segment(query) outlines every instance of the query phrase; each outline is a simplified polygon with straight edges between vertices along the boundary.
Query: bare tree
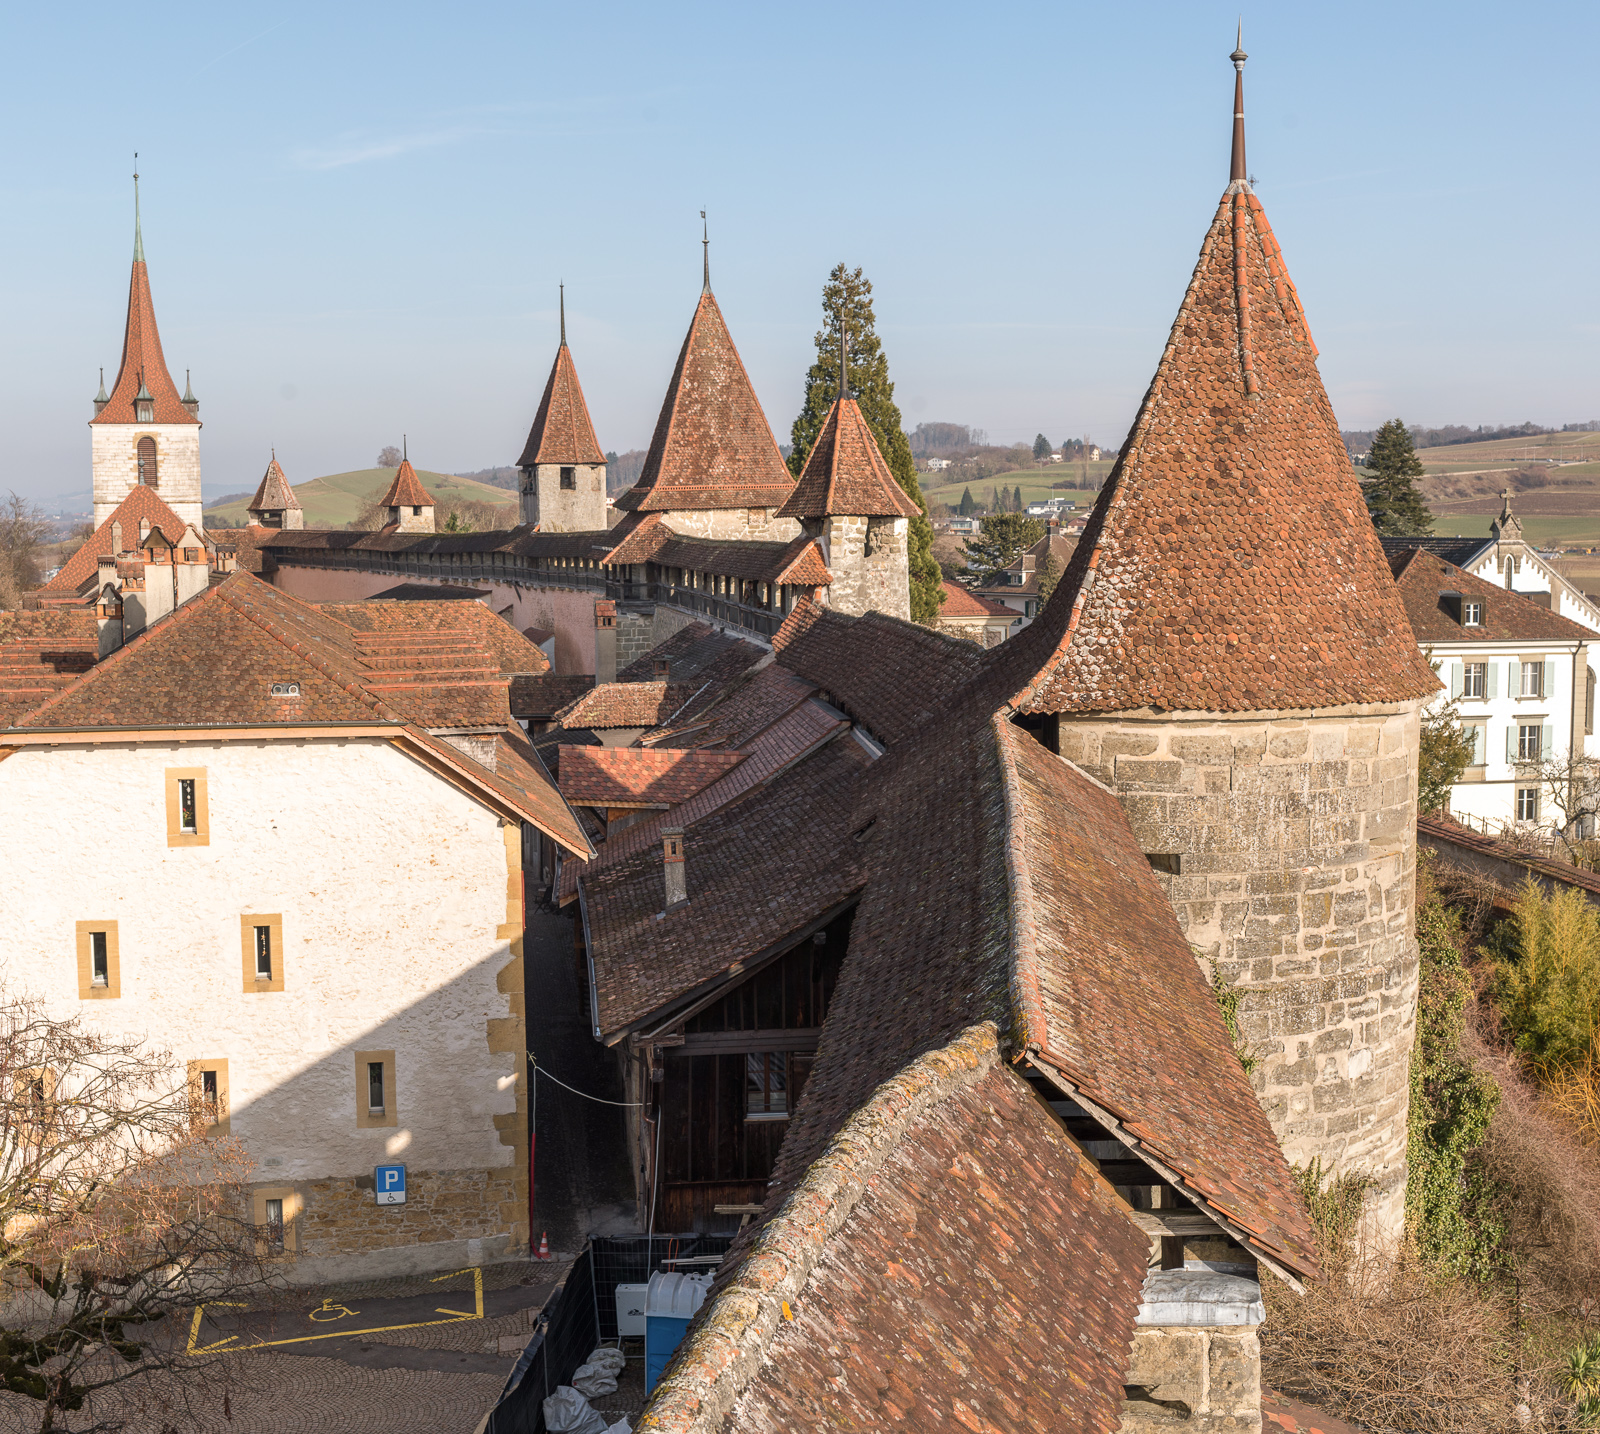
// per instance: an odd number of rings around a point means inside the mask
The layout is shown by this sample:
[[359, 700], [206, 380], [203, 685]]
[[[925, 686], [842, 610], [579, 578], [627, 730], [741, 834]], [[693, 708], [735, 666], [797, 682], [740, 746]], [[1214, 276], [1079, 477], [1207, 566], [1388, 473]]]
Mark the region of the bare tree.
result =
[[384, 468], [398, 468], [403, 460], [402, 450], [396, 446], [388, 445], [381, 450], [377, 460], [377, 466]]
[[87, 1029], [81, 1018], [55, 1019], [37, 1001], [0, 992], [0, 1389], [33, 1400], [37, 1431], [111, 1431], [126, 1428], [199, 1429], [202, 1407], [231, 1373], [220, 1354], [190, 1356], [183, 1320], [199, 1301], [264, 1296], [276, 1282], [273, 1231], [258, 1229], [249, 1218], [247, 1161], [237, 1143], [214, 1132], [226, 1114], [204, 1087], [192, 1089], [168, 1053]]
[[1551, 752], [1537, 761], [1518, 761], [1515, 765], [1519, 783], [1536, 781], [1544, 796], [1542, 802], [1544, 818], [1538, 825], [1560, 840], [1576, 863], [1583, 866], [1581, 844], [1594, 838], [1600, 817], [1600, 757], [1586, 756], [1580, 748]]
[[22, 594], [37, 588], [41, 581], [40, 547], [48, 538], [50, 525], [46, 515], [34, 504], [12, 491], [0, 507], [0, 610], [15, 609], [20, 606]]

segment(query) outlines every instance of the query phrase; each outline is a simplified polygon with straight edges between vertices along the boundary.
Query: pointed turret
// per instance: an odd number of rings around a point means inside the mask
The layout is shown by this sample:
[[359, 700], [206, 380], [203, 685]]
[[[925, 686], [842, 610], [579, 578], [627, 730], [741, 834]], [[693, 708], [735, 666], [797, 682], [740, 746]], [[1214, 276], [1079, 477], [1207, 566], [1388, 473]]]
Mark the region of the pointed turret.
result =
[[302, 529], [304, 525], [304, 512], [274, 454], [247, 512], [253, 522], [263, 527], [287, 529]]
[[380, 505], [388, 510], [388, 523], [403, 531], [433, 532], [435, 527], [434, 516], [435, 501], [421, 484], [407, 457], [402, 462]]
[[99, 370], [100, 378], [98, 391], [93, 401], [95, 406], [95, 415], [101, 413], [109, 400], [104, 383], [104, 372], [103, 367]]
[[518, 465], [521, 472], [519, 521], [547, 531], [600, 531], [605, 529], [605, 456], [599, 445], [566, 339], [563, 284], [560, 302], [560, 345]]
[[190, 371], [186, 369], [186, 386], [182, 401], [184, 408], [193, 416], [198, 417], [198, 401], [192, 393], [192, 383], [190, 377]]
[[635, 486], [617, 501], [618, 508], [636, 511], [698, 511], [720, 509], [771, 509], [781, 506], [794, 488], [792, 480], [709, 285], [708, 247], [705, 285], [671, 379], [641, 474]]
[[1151, 385], [1066, 575], [1042, 618], [995, 660], [1017, 670], [1016, 701], [1030, 711], [1135, 709], [1242, 711], [1412, 700], [1437, 687], [1412, 638], [1317, 369], [1317, 350], [1284, 258], [1245, 172], [1241, 49], [1237, 49], [1231, 175]]

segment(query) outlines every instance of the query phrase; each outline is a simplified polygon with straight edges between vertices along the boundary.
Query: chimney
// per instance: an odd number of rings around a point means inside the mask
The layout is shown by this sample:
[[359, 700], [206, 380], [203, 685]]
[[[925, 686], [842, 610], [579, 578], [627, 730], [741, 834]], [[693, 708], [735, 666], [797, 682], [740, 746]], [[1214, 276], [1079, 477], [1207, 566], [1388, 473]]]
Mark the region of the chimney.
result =
[[616, 603], [611, 600], [597, 600], [595, 604], [595, 682], [597, 686], [615, 682], [617, 669], [616, 652]]
[[670, 680], [670, 672], [671, 664], [669, 659], [656, 658], [653, 663], [653, 677], [655, 681], [666, 682]]
[[665, 901], [665, 909], [669, 911], [687, 901], [683, 828], [679, 827], [663, 828], [663, 846]]

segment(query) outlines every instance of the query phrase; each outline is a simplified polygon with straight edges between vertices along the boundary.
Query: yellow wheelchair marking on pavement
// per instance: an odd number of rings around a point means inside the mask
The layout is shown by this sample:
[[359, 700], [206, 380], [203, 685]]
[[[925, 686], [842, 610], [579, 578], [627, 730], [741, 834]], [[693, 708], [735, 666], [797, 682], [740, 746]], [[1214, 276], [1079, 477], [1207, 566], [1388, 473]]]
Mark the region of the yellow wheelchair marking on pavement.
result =
[[[215, 1301], [197, 1306], [192, 1320], [187, 1352], [191, 1355], [217, 1352], [236, 1353], [335, 1338], [351, 1338], [372, 1334], [484, 1319], [483, 1284], [481, 1266], [447, 1273], [430, 1279], [434, 1283], [471, 1273], [474, 1282], [475, 1310], [471, 1313], [440, 1308], [437, 1312], [450, 1317], [443, 1319], [409, 1322], [384, 1326], [349, 1329], [271, 1340], [259, 1340], [230, 1348], [239, 1337], [232, 1334], [211, 1345], [199, 1346], [197, 1340], [204, 1311], [209, 1307], [249, 1308], [240, 1302]], [[308, 1315], [310, 1319], [322, 1322], [360, 1313], [342, 1305], [334, 1305], [330, 1297]]]

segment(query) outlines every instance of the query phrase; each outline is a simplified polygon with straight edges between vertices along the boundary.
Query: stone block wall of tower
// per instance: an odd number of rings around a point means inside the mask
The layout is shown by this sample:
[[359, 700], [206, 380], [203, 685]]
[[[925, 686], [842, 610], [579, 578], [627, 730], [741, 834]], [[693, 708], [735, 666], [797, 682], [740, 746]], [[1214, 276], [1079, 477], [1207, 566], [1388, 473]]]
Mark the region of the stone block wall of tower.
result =
[[563, 465], [542, 463], [523, 468], [519, 504], [519, 523], [538, 526], [543, 532], [603, 532], [606, 528], [605, 464], [566, 465], [573, 471], [575, 487], [563, 489], [560, 479]]
[[1252, 1076], [1257, 1092], [1290, 1163], [1370, 1176], [1376, 1183], [1368, 1208], [1375, 1230], [1394, 1238], [1403, 1230], [1410, 1053], [1414, 1033], [1418, 960], [1413, 918], [1419, 704], [1410, 703], [1309, 714], [1060, 716], [1059, 751], [1116, 790], [1141, 847], [1162, 866], [1179, 867], [1161, 878], [1199, 961], [1240, 992], [1239, 1033], [1260, 1063]]
[[141, 438], [152, 437], [156, 445], [157, 480], [153, 489], [179, 517], [198, 526], [202, 520], [201, 474], [199, 444], [200, 427], [196, 424], [157, 424], [139, 425], [99, 424], [90, 426], [95, 526], [105, 521], [140, 481], [138, 447]]
[[828, 590], [828, 606], [855, 616], [873, 610], [910, 621], [907, 518], [833, 516], [820, 520], [825, 532], [824, 556], [833, 580]]
[[663, 521], [673, 531], [687, 537], [726, 540], [789, 541], [800, 535], [802, 525], [795, 519], [774, 517], [771, 508], [729, 507], [725, 508], [666, 511]]

